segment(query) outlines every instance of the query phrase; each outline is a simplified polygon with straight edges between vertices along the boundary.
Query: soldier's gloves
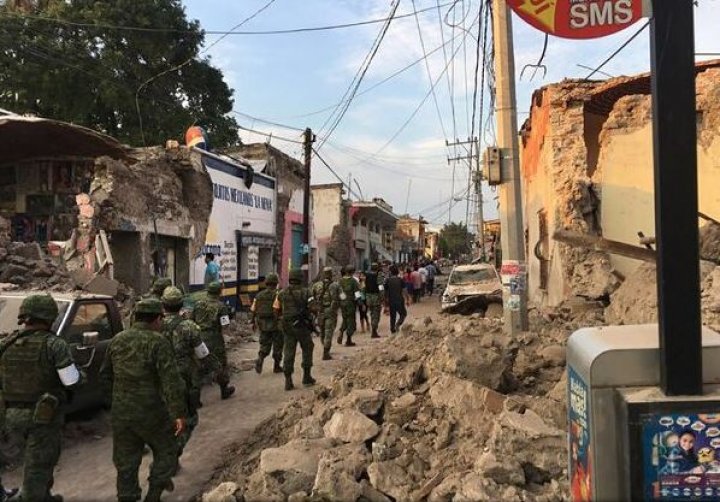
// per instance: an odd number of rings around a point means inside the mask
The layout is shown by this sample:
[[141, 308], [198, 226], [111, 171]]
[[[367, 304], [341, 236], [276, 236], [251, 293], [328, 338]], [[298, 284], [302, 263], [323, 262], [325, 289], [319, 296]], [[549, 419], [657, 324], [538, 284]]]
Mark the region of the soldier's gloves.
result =
[[175, 420], [174, 435], [177, 437], [181, 435], [185, 430], [186, 426], [186, 423], [184, 418], [179, 418]]

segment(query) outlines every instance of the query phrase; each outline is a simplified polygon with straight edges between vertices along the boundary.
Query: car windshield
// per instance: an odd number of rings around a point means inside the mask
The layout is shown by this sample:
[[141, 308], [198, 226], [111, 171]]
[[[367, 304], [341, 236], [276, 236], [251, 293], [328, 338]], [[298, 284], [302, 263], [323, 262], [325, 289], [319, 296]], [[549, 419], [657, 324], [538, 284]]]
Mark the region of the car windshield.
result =
[[[20, 296], [0, 296], [0, 333], [11, 333], [18, 329], [17, 316], [24, 297]], [[69, 305], [69, 302], [65, 300], [57, 300], [60, 314], [56, 320], [56, 324]]]
[[473, 283], [484, 282], [496, 279], [495, 271], [489, 268], [478, 268], [480, 269], [462, 270], [457, 270], [453, 271], [448, 284], [455, 285], [471, 284]]

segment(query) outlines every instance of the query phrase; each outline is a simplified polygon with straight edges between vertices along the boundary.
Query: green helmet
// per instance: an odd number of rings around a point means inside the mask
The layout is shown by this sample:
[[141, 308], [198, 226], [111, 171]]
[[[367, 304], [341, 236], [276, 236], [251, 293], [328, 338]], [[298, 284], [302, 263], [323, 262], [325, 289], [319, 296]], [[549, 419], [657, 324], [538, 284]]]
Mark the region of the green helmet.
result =
[[355, 271], [355, 267], [352, 265], [347, 265], [343, 268], [343, 272], [346, 274], [353, 274]]
[[278, 276], [276, 274], [272, 273], [267, 275], [265, 281], [267, 285], [271, 286], [275, 286], [278, 284], [279, 280]]
[[159, 296], [161, 296], [166, 288], [172, 285], [171, 279], [167, 277], [160, 277], [155, 280], [151, 289], [152, 293], [156, 294]]
[[292, 269], [289, 273], [289, 282], [292, 284], [301, 284], [303, 279], [303, 271], [300, 269]]
[[222, 288], [220, 282], [216, 281], [211, 281], [207, 286], [207, 291], [208, 295], [215, 296], [219, 296], [221, 292]]
[[378, 263], [377, 262], [373, 262], [375, 263], [372, 263], [371, 268], [372, 271], [377, 272], [379, 269], [380, 268]]
[[135, 313], [158, 314], [162, 314], [163, 310], [162, 303], [158, 300], [154, 298], [146, 298], [137, 303], [135, 307]]
[[59, 311], [57, 304], [53, 298], [48, 294], [41, 295], [31, 295], [25, 298], [22, 303], [19, 310], [18, 318], [28, 318], [45, 321], [52, 323], [58, 315]]
[[165, 289], [161, 298], [163, 305], [170, 306], [170, 307], [174, 306], [183, 305], [184, 296], [181, 290], [175, 287], [171, 286]]
[[323, 270], [323, 274], [324, 278], [328, 279], [332, 279], [333, 275], [333, 271], [332, 267], [325, 267]]

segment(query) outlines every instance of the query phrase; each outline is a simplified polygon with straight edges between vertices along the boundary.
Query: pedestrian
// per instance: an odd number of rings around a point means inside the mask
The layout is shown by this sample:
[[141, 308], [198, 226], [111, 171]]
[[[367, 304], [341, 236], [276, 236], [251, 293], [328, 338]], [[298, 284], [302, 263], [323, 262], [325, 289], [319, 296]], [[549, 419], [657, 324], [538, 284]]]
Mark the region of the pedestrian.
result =
[[369, 323], [368, 320], [368, 307], [366, 301], [365, 287], [366, 285], [365, 281], [366, 275], [361, 271], [358, 277], [358, 283], [360, 292], [360, 296], [357, 301], [358, 311], [360, 323], [360, 332], [364, 333], [367, 331]]
[[294, 371], [295, 357], [298, 343], [302, 352], [303, 385], [312, 387], [316, 382], [311, 373], [314, 344], [312, 339], [313, 325], [312, 315], [313, 299], [308, 289], [302, 286], [303, 272], [299, 269], [292, 269], [289, 275], [289, 286], [278, 293], [274, 307], [281, 321], [282, 330], [284, 334], [284, 358], [283, 367], [285, 378], [285, 391], [294, 389], [292, 375]]
[[215, 281], [208, 284], [206, 297], [197, 301], [193, 310], [192, 319], [197, 323], [201, 330], [201, 336], [211, 353], [219, 361], [219, 367], [214, 376], [215, 382], [219, 385], [221, 392], [221, 399], [226, 400], [235, 393], [235, 387], [230, 385], [226, 346], [223, 335], [223, 329], [230, 324], [230, 312], [228, 307], [220, 301], [221, 286], [219, 282]]
[[422, 279], [422, 276], [419, 271], [419, 267], [417, 263], [413, 265], [413, 270], [411, 273], [411, 280], [413, 284], [413, 292], [412, 296], [414, 304], [420, 302], [421, 297], [424, 291]]
[[354, 269], [353, 265], [346, 265], [343, 270], [343, 276], [340, 280], [339, 284], [341, 289], [340, 296], [340, 306], [343, 322], [337, 342], [342, 344], [343, 336], [346, 336], [345, 346], [355, 346], [356, 344], [352, 341], [352, 337], [356, 330], [356, 314], [357, 302], [361, 295], [359, 286], [357, 282], [353, 277]]
[[283, 337], [276, 313], [273, 307], [277, 294], [278, 276], [274, 274], [270, 274], [265, 278], [266, 288], [255, 296], [251, 309], [253, 328], [260, 331], [258, 357], [255, 363], [255, 372], [261, 374], [265, 357], [271, 354], [274, 362], [273, 373], [282, 373]]
[[384, 300], [386, 309], [389, 311], [390, 321], [390, 329], [391, 333], [396, 333], [403, 323], [407, 315], [406, 303], [404, 295], [405, 287], [403, 281], [399, 276], [399, 271], [396, 265], [390, 266], [390, 277], [384, 281]]
[[[0, 364], [0, 370], [4, 408], [5, 428], [11, 437], [23, 438], [24, 442], [24, 468], [22, 486], [19, 499], [27, 502], [46, 501], [62, 501], [62, 496], [50, 494], [54, 482], [53, 471], [60, 457], [62, 432], [68, 398], [67, 389], [80, 384], [81, 376], [73, 361], [70, 349], [65, 340], [49, 330], [59, 313], [57, 304], [51, 295], [37, 295], [27, 296], [21, 304], [18, 315], [18, 323], [24, 327], [2, 341]], [[8, 492], [2, 490], [3, 499]]]
[[403, 277], [403, 280], [405, 292], [406, 305], [409, 305], [411, 300], [414, 298], [414, 282], [412, 276], [412, 270], [409, 266], [405, 268], [405, 273]]
[[117, 495], [119, 502], [140, 500], [142, 493], [137, 477], [145, 446], [150, 446], [153, 456], [149, 477], [149, 487], [144, 502], [158, 502], [164, 490], [173, 490], [172, 478], [178, 467], [178, 438], [184, 433], [187, 410], [182, 380], [178, 370], [172, 345], [161, 333], [163, 322], [163, 309], [160, 301], [153, 299], [144, 299], [136, 305], [132, 326], [115, 336], [108, 347], [100, 373], [111, 397], [113, 448], [113, 461], [117, 471]]
[[426, 290], [428, 296], [432, 296], [434, 292], [435, 278], [437, 274], [437, 270], [434, 264], [431, 260], [425, 267], [427, 280], [426, 281]]
[[367, 308], [370, 312], [371, 328], [371, 338], [379, 338], [378, 329], [381, 315], [382, 305], [382, 300], [381, 296], [384, 289], [384, 279], [381, 274], [379, 264], [373, 263], [370, 271], [366, 274], [365, 281], [365, 293]]
[[210, 283], [215, 282], [220, 282], [220, 266], [214, 261], [215, 257], [214, 253], [209, 252], [205, 254], [205, 259], [206, 267], [204, 277], [204, 284], [206, 288]]
[[333, 273], [330, 267], [323, 268], [323, 280], [315, 283], [312, 289], [312, 295], [318, 307], [318, 323], [323, 342], [323, 360], [328, 360], [332, 359], [330, 352], [332, 345], [332, 341], [337, 323], [338, 310], [340, 303], [340, 287], [337, 282], [333, 281]]
[[[179, 374], [184, 384], [184, 394], [187, 410], [186, 429], [178, 438], [178, 458], [182, 452], [199, 420], [198, 409], [202, 406], [200, 398], [202, 385], [200, 373], [201, 364], [209, 358], [215, 360], [210, 355], [209, 350], [201, 338], [199, 326], [192, 320], [183, 318], [180, 314], [183, 304], [183, 294], [177, 287], [167, 287], [163, 294], [162, 302], [165, 315], [161, 331], [172, 345]], [[217, 365], [217, 361], [212, 361]]]

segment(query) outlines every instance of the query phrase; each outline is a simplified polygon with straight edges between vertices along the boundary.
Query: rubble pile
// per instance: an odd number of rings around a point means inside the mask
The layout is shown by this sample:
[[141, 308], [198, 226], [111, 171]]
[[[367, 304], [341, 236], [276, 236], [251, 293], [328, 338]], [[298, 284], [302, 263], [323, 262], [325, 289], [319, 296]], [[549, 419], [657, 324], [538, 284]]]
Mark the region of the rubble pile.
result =
[[443, 316], [435, 320], [428, 318], [403, 327], [400, 334], [380, 345], [369, 348], [336, 374], [329, 386], [316, 388], [314, 396], [293, 401], [256, 429], [248, 441], [235, 448], [217, 481], [226, 481], [201, 498], [206, 502], [245, 500], [282, 501], [470, 501], [511, 500], [542, 501], [567, 500], [565, 426], [565, 343], [571, 331], [582, 325], [603, 323], [602, 310], [567, 306], [532, 314], [531, 331], [512, 338], [503, 335], [501, 320], [469, 316]]

